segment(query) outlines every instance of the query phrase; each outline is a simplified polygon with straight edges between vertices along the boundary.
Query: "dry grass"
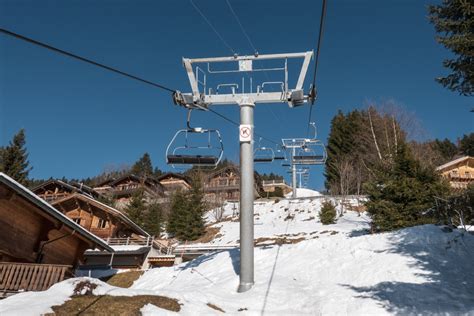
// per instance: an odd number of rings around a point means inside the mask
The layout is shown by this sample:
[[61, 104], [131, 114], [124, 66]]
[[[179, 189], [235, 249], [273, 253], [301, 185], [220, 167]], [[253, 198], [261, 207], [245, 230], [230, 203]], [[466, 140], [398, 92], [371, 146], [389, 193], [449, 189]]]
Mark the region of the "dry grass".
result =
[[216, 238], [222, 237], [223, 236], [219, 234], [220, 232], [220, 227], [215, 227], [209, 226], [205, 228], [205, 233], [202, 237], [192, 242], [195, 243], [207, 243], [215, 239]]
[[211, 303], [207, 303], [207, 306], [215, 310], [219, 311], [223, 313], [225, 313], [225, 311], [219, 307]]
[[127, 316], [130, 315], [141, 315], [140, 310], [142, 307], [149, 303], [164, 309], [176, 312], [180, 312], [180, 306], [177, 300], [161, 296], [144, 295], [128, 297], [126, 296], [111, 296], [103, 295], [99, 296], [89, 295], [83, 295], [81, 296], [73, 296], [70, 300], [59, 306], [53, 306], [52, 308], [55, 314], [60, 316], [73, 315], [113, 315]]
[[107, 281], [108, 284], [114, 286], [118, 287], [127, 288], [131, 287], [135, 280], [136, 281], [143, 273], [143, 271], [142, 271], [136, 270], [138, 271], [131, 271], [120, 273], [114, 275], [109, 279]]
[[[256, 246], [263, 246], [276, 245], [291, 244], [295, 244], [300, 242], [306, 239], [305, 237], [296, 238], [290, 239], [292, 238], [280, 237], [260, 237], [262, 238], [257, 238], [254, 242], [255, 247]], [[270, 241], [270, 243], [267, 242]]]

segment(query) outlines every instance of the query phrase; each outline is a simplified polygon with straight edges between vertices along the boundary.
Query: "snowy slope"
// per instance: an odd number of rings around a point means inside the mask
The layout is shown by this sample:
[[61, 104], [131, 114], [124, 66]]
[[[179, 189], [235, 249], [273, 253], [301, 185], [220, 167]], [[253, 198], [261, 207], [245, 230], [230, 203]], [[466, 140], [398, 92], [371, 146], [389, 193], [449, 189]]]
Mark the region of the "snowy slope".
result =
[[[319, 196], [323, 195], [319, 192], [314, 190], [303, 188], [298, 188], [297, 187], [296, 192], [298, 198], [307, 197], [311, 197]], [[292, 197], [292, 193], [291, 192], [287, 194], [286, 195], [287, 198], [291, 198]]]
[[[445, 231], [440, 227], [432, 225], [420, 226], [389, 233], [371, 235], [366, 233], [369, 218], [348, 211], [333, 225], [324, 226], [319, 223], [317, 215], [321, 202], [320, 198], [299, 200], [272, 202], [257, 202], [255, 206], [256, 220], [255, 232], [256, 238], [267, 238], [255, 250], [255, 287], [246, 293], [236, 294], [239, 278], [239, 254], [237, 249], [202, 256], [195, 260], [174, 267], [154, 269], [147, 272], [129, 289], [118, 289], [97, 281], [101, 285], [94, 291], [114, 295], [158, 294], [178, 299], [182, 306], [181, 315], [221, 314], [206, 304], [212, 303], [231, 315], [355, 315], [414, 314], [474, 314], [474, 236], [456, 231]], [[0, 301], [0, 315], [31, 315], [49, 311], [48, 307], [66, 299], [72, 292], [73, 284], [78, 278], [60, 283], [44, 293], [25, 293]], [[232, 205], [226, 205], [225, 214], [231, 218], [215, 225], [223, 236], [213, 240], [210, 244], [224, 244], [235, 243], [238, 239], [238, 223], [232, 221]], [[172, 314], [148, 304], [142, 310], [143, 314], [154, 315]], [[275, 238], [284, 238], [288, 244], [275, 245]]]

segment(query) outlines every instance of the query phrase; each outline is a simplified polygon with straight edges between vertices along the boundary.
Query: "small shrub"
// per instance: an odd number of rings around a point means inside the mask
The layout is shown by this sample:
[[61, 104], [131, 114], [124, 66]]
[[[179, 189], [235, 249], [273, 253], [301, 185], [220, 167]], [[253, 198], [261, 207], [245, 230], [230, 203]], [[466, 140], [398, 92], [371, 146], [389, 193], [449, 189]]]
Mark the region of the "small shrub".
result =
[[322, 205], [322, 207], [319, 213], [320, 220], [323, 225], [333, 224], [335, 223], [336, 215], [336, 209], [334, 205], [329, 201], [325, 201]]
[[81, 282], [77, 283], [74, 289], [73, 295], [93, 295], [93, 291], [97, 288], [98, 285], [89, 281], [79, 281]]

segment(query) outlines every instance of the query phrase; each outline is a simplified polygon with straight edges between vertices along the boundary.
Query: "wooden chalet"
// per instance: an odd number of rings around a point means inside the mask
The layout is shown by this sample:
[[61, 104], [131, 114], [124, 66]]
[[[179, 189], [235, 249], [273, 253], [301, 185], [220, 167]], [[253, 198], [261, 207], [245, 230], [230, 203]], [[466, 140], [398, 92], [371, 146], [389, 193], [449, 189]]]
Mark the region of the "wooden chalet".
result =
[[87, 250], [84, 255], [85, 258], [84, 263], [79, 269], [84, 270], [110, 269], [110, 267], [117, 269], [137, 269], [146, 267], [147, 261], [147, 257], [151, 255], [156, 256], [160, 256], [160, 247], [151, 236], [122, 212], [82, 194], [73, 194], [61, 200], [55, 201], [52, 205], [69, 218], [90, 232], [106, 241], [108, 245], [114, 249], [114, 254], [96, 250]]
[[161, 185], [164, 189], [165, 196], [170, 196], [174, 192], [179, 191], [177, 190], [186, 191], [191, 188], [191, 180], [187, 177], [183, 175], [175, 173], [166, 173], [156, 179]]
[[283, 180], [266, 180], [262, 181], [262, 183], [263, 191], [267, 193], [274, 193], [276, 188], [280, 188], [284, 196], [285, 195], [291, 192], [292, 192], [292, 187], [287, 184], [286, 184], [285, 180], [281, 179]]
[[[237, 201], [240, 197], [240, 170], [235, 166], [231, 165], [218, 170], [208, 175], [207, 176], [204, 181], [205, 200], [213, 202], [218, 201], [222, 202], [225, 201]], [[255, 196], [259, 198], [259, 192], [261, 192], [261, 183], [260, 178], [256, 172], [255, 174]]]
[[72, 194], [76, 193], [80, 193], [89, 196], [93, 198], [98, 198], [99, 194], [93, 189], [85, 185], [78, 183], [67, 183], [63, 181], [55, 179], [51, 179], [38, 186], [32, 189], [33, 192], [44, 200], [51, 203], [56, 200], [62, 199]]
[[469, 184], [474, 182], [474, 157], [468, 156], [463, 157], [459, 158], [442, 165], [435, 169], [440, 173], [442, 177], [448, 180], [452, 188], [457, 189], [465, 189]]
[[148, 238], [149, 234], [136, 224], [120, 211], [82, 194], [77, 193], [51, 203], [56, 209], [81, 226], [85, 229], [97, 236], [104, 239], [113, 238], [125, 238], [141, 236]]
[[98, 192], [114, 199], [116, 203], [117, 208], [124, 209], [128, 204], [133, 195], [140, 190], [143, 190], [144, 196], [147, 201], [152, 202], [150, 201], [160, 202], [161, 199], [165, 197], [164, 187], [158, 181], [151, 177], [141, 178], [132, 174], [128, 174], [114, 180], [104, 182], [99, 186], [93, 189]]
[[72, 269], [84, 262], [84, 253], [88, 248], [97, 249], [101, 252], [113, 253], [113, 249], [104, 241], [80, 226], [29, 190], [5, 174], [0, 172], [0, 296], [4, 296], [9, 293], [27, 290], [44, 290], [53, 284], [62, 280], [71, 274]]

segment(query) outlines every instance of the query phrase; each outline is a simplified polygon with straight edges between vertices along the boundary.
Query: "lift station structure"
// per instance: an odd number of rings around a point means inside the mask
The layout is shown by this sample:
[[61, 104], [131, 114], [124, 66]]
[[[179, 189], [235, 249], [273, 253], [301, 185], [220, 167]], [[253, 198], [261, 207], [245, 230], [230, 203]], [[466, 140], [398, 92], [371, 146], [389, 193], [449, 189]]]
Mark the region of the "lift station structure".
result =
[[[238, 292], [244, 292], [252, 288], [254, 281], [254, 139], [254, 107], [258, 104], [288, 103], [290, 108], [303, 105], [309, 101], [314, 101], [315, 93], [314, 87], [310, 87], [306, 95], [303, 86], [309, 65], [313, 55], [313, 51], [299, 53], [254, 55], [207, 58], [183, 58], [183, 62], [191, 87], [191, 93], [183, 93], [176, 91], [173, 95], [174, 102], [190, 110], [197, 110], [208, 111], [210, 106], [223, 105], [238, 105], [240, 109], [239, 139], [240, 143], [240, 170], [241, 174], [240, 185], [240, 279]], [[294, 86], [290, 87], [288, 60], [302, 59], [301, 67]], [[262, 72], [269, 73], [279, 72], [281, 80], [269, 81], [255, 80]], [[232, 75], [238, 78], [238, 82], [219, 79], [214, 82], [208, 79], [209, 75], [225, 77]], [[192, 157], [187, 155], [187, 162], [199, 164], [199, 157]], [[183, 161], [182, 157], [171, 157], [176, 162]]]

